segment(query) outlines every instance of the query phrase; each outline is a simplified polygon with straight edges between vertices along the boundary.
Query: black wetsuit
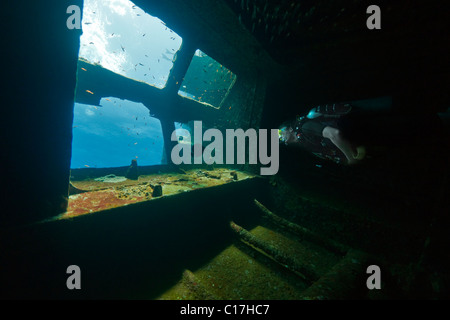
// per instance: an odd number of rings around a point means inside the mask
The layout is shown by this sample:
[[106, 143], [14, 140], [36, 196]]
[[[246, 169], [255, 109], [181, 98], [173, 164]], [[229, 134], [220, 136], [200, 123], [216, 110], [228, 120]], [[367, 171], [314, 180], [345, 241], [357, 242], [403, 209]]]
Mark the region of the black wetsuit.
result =
[[431, 140], [439, 136], [442, 131], [443, 125], [439, 118], [436, 114], [399, 114], [391, 112], [367, 112], [359, 109], [353, 108], [345, 112], [331, 110], [330, 108], [322, 108], [318, 117], [311, 119], [304, 117], [299, 118], [295, 124], [296, 128], [294, 128], [301, 143], [305, 148], [320, 158], [331, 160], [337, 163], [346, 163], [347, 159], [343, 153], [328, 139], [323, 137], [323, 129], [328, 126], [339, 129], [343, 137], [356, 147], [360, 145], [369, 146], [378, 146], [392, 148], [416, 144], [421, 140]]
[[336, 119], [331, 120], [322, 116], [314, 119], [309, 119], [305, 117], [301, 118], [297, 121], [294, 129], [297, 133], [298, 140], [304, 148], [318, 157], [332, 161], [339, 164], [348, 162], [345, 156], [329, 139], [323, 137], [322, 133], [324, 128], [328, 126], [336, 127]]

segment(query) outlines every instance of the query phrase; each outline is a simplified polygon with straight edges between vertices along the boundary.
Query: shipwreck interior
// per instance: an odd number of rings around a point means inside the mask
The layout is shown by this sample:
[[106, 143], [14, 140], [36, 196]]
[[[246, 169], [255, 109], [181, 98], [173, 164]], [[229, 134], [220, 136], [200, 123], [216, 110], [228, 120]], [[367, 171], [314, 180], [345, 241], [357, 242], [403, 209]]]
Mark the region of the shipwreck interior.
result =
[[[448, 178], [449, 151], [448, 128], [444, 126], [437, 136], [421, 128], [422, 122], [412, 122], [409, 128], [419, 136], [404, 131], [400, 143], [375, 152], [373, 157], [355, 166], [344, 166], [320, 159], [300, 149], [279, 145], [279, 172], [270, 176], [260, 175], [260, 164], [173, 165], [170, 152], [177, 143], [170, 138], [177, 122], [191, 126], [194, 121], [202, 121], [204, 129], [272, 129], [317, 105], [347, 102], [366, 110], [422, 117], [448, 112], [450, 105], [450, 23], [443, 4], [416, 0], [384, 1], [194, 0], [135, 0], [130, 4], [159, 19], [184, 40], [172, 59], [173, 66], [162, 88], [114, 72], [97, 63], [79, 57], [81, 29], [67, 28], [68, 8], [71, 4], [83, 8], [83, 0], [7, 1], [3, 28], [2, 135], [2, 209], [0, 215], [0, 297], [4, 299], [154, 299], [168, 300], [263, 299], [280, 300], [322, 299], [445, 299], [450, 293], [449, 183]], [[160, 164], [138, 166], [139, 175], [132, 178], [132, 158], [121, 166], [106, 168], [71, 168], [74, 102], [102, 108], [101, 101], [111, 97], [143, 103], [160, 122], [164, 148]], [[187, 73], [199, 50], [214, 59], [216, 74], [226, 77], [225, 84], [212, 87], [221, 97], [213, 100], [205, 89], [201, 99], [180, 95]], [[381, 267], [381, 289], [371, 291], [366, 284], [368, 265]], [[367, 29], [367, 6], [375, 4], [381, 8], [381, 29]], [[69, 290], [67, 268], [73, 264], [81, 268], [81, 290]], [[200, 66], [192, 74], [209, 72]], [[106, 179], [128, 176], [119, 182]], [[145, 38], [152, 42], [150, 29]]]

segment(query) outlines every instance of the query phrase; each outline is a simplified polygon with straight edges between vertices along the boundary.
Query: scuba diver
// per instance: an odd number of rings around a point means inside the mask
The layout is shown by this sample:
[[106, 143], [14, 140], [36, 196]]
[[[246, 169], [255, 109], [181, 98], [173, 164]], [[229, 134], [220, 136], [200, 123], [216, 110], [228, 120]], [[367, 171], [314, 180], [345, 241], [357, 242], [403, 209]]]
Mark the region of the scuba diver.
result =
[[279, 131], [280, 141], [288, 145], [297, 145], [303, 147], [322, 159], [327, 159], [339, 164], [355, 164], [365, 158], [366, 150], [364, 145], [352, 142], [341, 131], [339, 123], [342, 116], [349, 114], [352, 109], [351, 104], [333, 104], [331, 105], [319, 106], [314, 108], [305, 116], [297, 116], [295, 120], [287, 122], [280, 126]]
[[299, 146], [309, 151], [316, 156], [323, 159], [330, 160], [338, 164], [344, 164], [351, 165], [356, 164], [367, 158], [372, 157], [374, 150], [386, 152], [388, 148], [394, 148], [409, 146], [422, 139], [432, 139], [442, 134], [445, 122], [442, 114], [401, 114], [393, 112], [368, 112], [356, 107], [349, 103], [339, 103], [315, 107], [305, 116], [297, 116], [294, 120], [283, 123], [279, 128], [279, 134], [280, 142], [290, 146]]

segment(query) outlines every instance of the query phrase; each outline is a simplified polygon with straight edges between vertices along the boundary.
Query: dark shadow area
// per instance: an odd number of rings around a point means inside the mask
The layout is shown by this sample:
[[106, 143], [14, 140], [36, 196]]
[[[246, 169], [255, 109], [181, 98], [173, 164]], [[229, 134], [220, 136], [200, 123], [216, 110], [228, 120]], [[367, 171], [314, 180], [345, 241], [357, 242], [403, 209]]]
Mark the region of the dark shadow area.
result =
[[[256, 224], [259, 218], [255, 211], [248, 210], [242, 215], [242, 208], [250, 208], [253, 198], [264, 190], [262, 182], [258, 179], [239, 182], [213, 188], [197, 190], [89, 215], [73, 219], [42, 223], [14, 230], [14, 234], [2, 240], [2, 258], [5, 258], [2, 269], [2, 298], [49, 299], [154, 299], [177, 282], [185, 269], [194, 270], [200, 267], [232, 243], [232, 235], [229, 228], [229, 221], [235, 219], [250, 226]], [[77, 265], [81, 268], [82, 290], [67, 290], [66, 281], [69, 276], [65, 271], [69, 265]]]

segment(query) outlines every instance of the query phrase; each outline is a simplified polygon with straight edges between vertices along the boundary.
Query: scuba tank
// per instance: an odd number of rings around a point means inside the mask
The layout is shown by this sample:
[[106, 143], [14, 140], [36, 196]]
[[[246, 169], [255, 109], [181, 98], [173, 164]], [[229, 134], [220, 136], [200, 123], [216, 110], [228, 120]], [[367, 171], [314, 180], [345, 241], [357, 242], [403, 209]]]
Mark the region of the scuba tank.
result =
[[321, 116], [330, 117], [339, 117], [343, 115], [347, 114], [352, 110], [352, 106], [350, 104], [346, 103], [341, 103], [337, 104], [329, 104], [321, 106], [316, 107], [310, 110], [310, 111], [306, 117], [309, 119], [313, 119]]

